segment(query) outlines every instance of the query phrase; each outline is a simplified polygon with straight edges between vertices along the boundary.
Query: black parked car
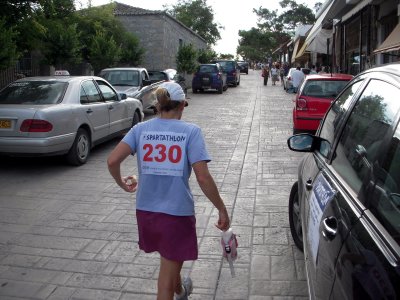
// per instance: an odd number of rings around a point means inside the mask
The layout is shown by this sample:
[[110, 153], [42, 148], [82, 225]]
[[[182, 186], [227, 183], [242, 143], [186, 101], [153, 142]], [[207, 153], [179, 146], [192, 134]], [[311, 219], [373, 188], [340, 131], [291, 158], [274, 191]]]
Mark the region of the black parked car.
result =
[[400, 299], [400, 105], [400, 64], [393, 64], [369, 70], [355, 77], [343, 90], [333, 103], [322, 121], [316, 135], [306, 134], [294, 135], [287, 140], [290, 150], [306, 152], [299, 166], [298, 181], [293, 185], [289, 199], [289, 218], [290, 228], [294, 242], [299, 248], [304, 250], [307, 277], [311, 299]]
[[238, 65], [241, 73], [245, 73], [248, 74], [249, 63], [247, 62], [242, 61], [238, 61]]
[[223, 69], [223, 71], [227, 76], [227, 83], [235, 87], [239, 85], [240, 83], [240, 69], [238, 63], [234, 60], [216, 60], [218, 61], [214, 61], [214, 63], [218, 63]]

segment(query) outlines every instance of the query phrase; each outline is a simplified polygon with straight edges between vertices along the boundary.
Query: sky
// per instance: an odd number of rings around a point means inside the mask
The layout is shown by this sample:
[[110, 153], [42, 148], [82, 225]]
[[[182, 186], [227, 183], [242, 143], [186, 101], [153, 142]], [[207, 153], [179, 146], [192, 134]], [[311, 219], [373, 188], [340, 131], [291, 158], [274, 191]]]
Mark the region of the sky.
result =
[[[253, 8], [259, 9], [259, 7], [268, 8], [269, 10], [282, 9], [279, 5], [279, 0], [207, 0], [207, 4], [212, 7], [214, 14], [214, 21], [225, 28], [220, 30], [221, 40], [219, 40], [213, 48], [218, 53], [236, 55], [236, 49], [238, 45], [239, 36], [238, 33], [239, 30], [248, 30], [253, 27], [257, 27], [257, 15], [253, 12]], [[170, 6], [177, 3], [177, 0], [117, 0], [117, 2], [140, 8], [152, 10], [163, 10], [163, 6], [166, 5]], [[295, 0], [298, 4], [302, 3], [313, 10], [315, 2], [325, 2], [322, 0]], [[110, 0], [91, 0], [91, 6], [97, 6], [110, 3]], [[89, 0], [75, 0], [77, 4], [77, 10], [80, 6], [86, 7]]]

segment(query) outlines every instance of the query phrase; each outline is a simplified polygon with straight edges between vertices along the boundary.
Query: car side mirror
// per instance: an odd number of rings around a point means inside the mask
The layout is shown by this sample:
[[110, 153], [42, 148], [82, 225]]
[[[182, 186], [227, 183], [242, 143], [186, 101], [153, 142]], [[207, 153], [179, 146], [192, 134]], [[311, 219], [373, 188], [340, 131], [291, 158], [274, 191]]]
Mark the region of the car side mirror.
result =
[[119, 96], [120, 100], [124, 100], [128, 98], [126, 93], [119, 93], [120, 98]]
[[147, 86], [151, 84], [152, 83], [151, 80], [148, 80], [144, 79], [143, 82], [143, 86]]
[[298, 152], [312, 152], [318, 149], [322, 155], [326, 156], [329, 155], [330, 149], [331, 147], [328, 141], [317, 136], [312, 135], [308, 133], [298, 134], [290, 137], [287, 141], [288, 146], [290, 150]]
[[300, 134], [292, 136], [286, 141], [290, 150], [300, 152], [311, 152], [312, 147], [314, 140], [314, 136], [313, 136], [309, 134]]

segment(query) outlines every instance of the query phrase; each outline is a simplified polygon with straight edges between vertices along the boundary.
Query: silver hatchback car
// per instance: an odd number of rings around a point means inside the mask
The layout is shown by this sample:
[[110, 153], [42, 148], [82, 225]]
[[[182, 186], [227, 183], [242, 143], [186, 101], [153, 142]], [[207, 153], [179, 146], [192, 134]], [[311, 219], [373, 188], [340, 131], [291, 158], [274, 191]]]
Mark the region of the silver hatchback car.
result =
[[126, 131], [144, 118], [142, 103], [135, 98], [127, 98], [126, 94], [120, 94], [103, 78], [92, 76], [47, 76], [45, 77], [29, 77], [17, 80], [0, 91], [0, 153], [13, 156], [60, 155], [66, 155], [68, 162], [74, 165], [80, 165], [86, 163], [92, 147]]

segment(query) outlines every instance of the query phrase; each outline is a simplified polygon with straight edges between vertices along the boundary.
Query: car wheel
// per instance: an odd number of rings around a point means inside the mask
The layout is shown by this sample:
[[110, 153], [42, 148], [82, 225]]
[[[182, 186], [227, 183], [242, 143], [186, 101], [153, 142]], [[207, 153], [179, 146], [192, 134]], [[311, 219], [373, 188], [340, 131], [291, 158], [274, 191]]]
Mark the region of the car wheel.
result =
[[223, 88], [224, 92], [225, 91], [228, 89], [228, 85], [226, 84]]
[[66, 157], [68, 162], [73, 165], [78, 166], [86, 163], [88, 159], [90, 152], [91, 147], [91, 143], [89, 135], [85, 129], [80, 128], [77, 133], [73, 144]]
[[233, 87], [237, 87], [238, 83], [237, 85], [236, 79], [233, 84]]
[[295, 244], [302, 252], [303, 250], [303, 240], [302, 223], [300, 209], [300, 203], [298, 193], [298, 183], [296, 182], [292, 187], [290, 194], [289, 201], [289, 222], [291, 234]]
[[198, 93], [198, 90], [197, 89], [193, 89], [193, 93], [196, 94]]
[[135, 111], [133, 116], [132, 127], [139, 123], [140, 121], [140, 116], [138, 112], [136, 111]]

